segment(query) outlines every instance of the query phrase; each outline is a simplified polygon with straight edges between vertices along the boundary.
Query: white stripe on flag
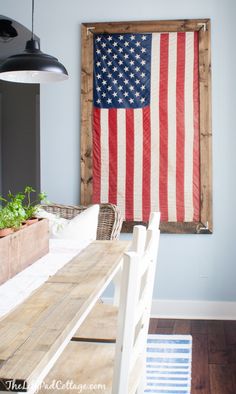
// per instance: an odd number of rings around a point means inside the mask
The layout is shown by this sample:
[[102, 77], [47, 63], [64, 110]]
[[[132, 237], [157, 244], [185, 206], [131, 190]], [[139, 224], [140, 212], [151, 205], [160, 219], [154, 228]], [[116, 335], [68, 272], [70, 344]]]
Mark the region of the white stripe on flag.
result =
[[117, 112], [117, 162], [118, 160], [117, 167], [117, 204], [120, 209], [122, 216], [125, 217], [125, 201], [126, 179], [125, 175], [126, 173], [126, 109], [118, 109]]
[[176, 216], [176, 83], [177, 45], [177, 33], [169, 33], [169, 46], [168, 69], [168, 181], [168, 221], [176, 221], [177, 217]]
[[143, 162], [143, 109], [135, 109], [134, 112], [134, 197], [133, 201], [134, 205], [134, 221], [142, 221], [142, 184]]
[[185, 66], [185, 129], [185, 154], [184, 161], [185, 159], [184, 172], [184, 194], [185, 216], [185, 221], [191, 221], [193, 217], [193, 149], [194, 135], [193, 112], [193, 83], [194, 61], [194, 32], [188, 32], [186, 33]]
[[100, 113], [101, 121], [100, 119], [101, 125], [101, 203], [106, 203], [108, 202], [109, 190], [109, 135], [108, 114], [108, 109], [102, 109]]
[[153, 33], [152, 36], [151, 63], [151, 91], [150, 96], [151, 136], [151, 169], [150, 182], [151, 186], [150, 195], [151, 212], [155, 211], [159, 211], [159, 146], [159, 91], [160, 69], [160, 33]]

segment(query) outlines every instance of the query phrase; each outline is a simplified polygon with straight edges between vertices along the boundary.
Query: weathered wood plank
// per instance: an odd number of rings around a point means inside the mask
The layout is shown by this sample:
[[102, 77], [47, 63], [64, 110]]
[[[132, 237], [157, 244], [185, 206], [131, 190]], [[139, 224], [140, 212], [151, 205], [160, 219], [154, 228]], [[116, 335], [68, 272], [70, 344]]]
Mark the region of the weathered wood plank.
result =
[[[78, 255], [56, 273], [55, 275], [48, 279], [48, 283], [56, 282], [69, 283], [75, 283], [86, 288], [83, 290], [87, 292], [92, 289], [98, 278], [101, 279], [106, 280], [105, 275], [109, 275], [108, 268], [111, 260], [118, 265], [125, 249], [127, 251], [131, 241], [94, 241]], [[114, 270], [113, 264], [110, 271]], [[83, 291], [81, 291], [82, 295]]]
[[5, 318], [0, 321], [0, 333], [1, 337], [0, 352], [0, 379], [3, 383], [12, 379], [17, 379], [28, 386], [34, 382], [54, 357], [56, 352], [58, 357], [101, 294], [105, 286], [119, 267], [122, 256], [129, 246], [129, 242], [115, 241], [95, 241], [56, 274], [54, 278], [50, 279], [30, 296], [26, 301]]
[[85, 23], [82, 25], [88, 29], [92, 29], [91, 32], [98, 33], [135, 33], [144, 32], [148, 33], [159, 32], [165, 32], [188, 31], [199, 31], [204, 25], [208, 23], [209, 19], [182, 19], [180, 20], [171, 20], [155, 21], [157, 20], [149, 21], [132, 21], [101, 23], [94, 22], [89, 23]]
[[91, 33], [86, 34], [88, 31], [86, 26], [82, 25], [81, 33], [82, 47], [81, 82], [81, 204], [87, 205], [92, 203], [92, 118], [93, 96], [93, 61], [92, 63], [93, 55], [93, 37]]
[[97, 303], [92, 310], [85, 320], [79, 328], [71, 340], [84, 341], [115, 342], [117, 335], [117, 328], [118, 308], [112, 305], [100, 303]]
[[[111, 344], [105, 344], [99, 345], [88, 343], [71, 341], [67, 346], [63, 353], [45, 379], [41, 390], [39, 390], [39, 394], [46, 393], [57, 393], [58, 391], [56, 387], [49, 390], [45, 388], [50, 385], [53, 387], [53, 382], [58, 381], [62, 382], [62, 384], [66, 384], [66, 382], [71, 381], [78, 389], [80, 385], [87, 383], [88, 387], [84, 387], [83, 392], [88, 394], [92, 392], [89, 388], [89, 384], [101, 384], [100, 389], [96, 390], [94, 388], [93, 392], [101, 392], [105, 394], [111, 393], [115, 350], [115, 346]], [[70, 393], [79, 392], [79, 389], [75, 390], [69, 388], [64, 391]], [[90, 380], [92, 375], [93, 381]]]
[[61, 286], [57, 286], [57, 284], [51, 284], [50, 286], [46, 283], [38, 289], [23, 303], [18, 306], [13, 312], [9, 313], [7, 317], [1, 319], [0, 324], [0, 335], [2, 339], [0, 346], [0, 360], [6, 360], [21, 346], [28, 340], [32, 332], [37, 326], [41, 326], [46, 322], [49, 315], [55, 309], [54, 305], [56, 304], [60, 305], [64, 298], [64, 294], [70, 292], [74, 285], [62, 284]]
[[[184, 234], [182, 233], [189, 234], [211, 234], [211, 231], [208, 229], [206, 229], [204, 224], [200, 222], [161, 222], [160, 225], [160, 229], [161, 233], [167, 233]], [[127, 233], [131, 233], [133, 230], [133, 226], [138, 225], [142, 225], [147, 226], [147, 222], [146, 222], [125, 221], [122, 226], [122, 230], [120, 231]]]
[[201, 222], [208, 226], [210, 232], [212, 232], [212, 129], [211, 106], [211, 56], [210, 33], [211, 35], [210, 26], [210, 21], [208, 21], [206, 25], [206, 29], [201, 29], [199, 32], [199, 82], [200, 126], [200, 171], [201, 193]]
[[45, 219], [41, 219], [36, 223], [25, 227], [3, 238], [0, 238], [0, 284], [11, 278], [40, 258], [49, 252], [49, 232], [48, 221]]

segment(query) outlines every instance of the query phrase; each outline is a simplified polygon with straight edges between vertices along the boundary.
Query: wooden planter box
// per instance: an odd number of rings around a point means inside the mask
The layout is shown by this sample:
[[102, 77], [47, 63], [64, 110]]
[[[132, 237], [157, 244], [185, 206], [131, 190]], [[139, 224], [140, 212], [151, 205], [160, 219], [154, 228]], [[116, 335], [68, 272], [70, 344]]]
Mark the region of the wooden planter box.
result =
[[49, 252], [49, 234], [48, 219], [40, 219], [39, 221], [23, 228], [3, 238], [0, 238], [0, 285], [21, 271]]

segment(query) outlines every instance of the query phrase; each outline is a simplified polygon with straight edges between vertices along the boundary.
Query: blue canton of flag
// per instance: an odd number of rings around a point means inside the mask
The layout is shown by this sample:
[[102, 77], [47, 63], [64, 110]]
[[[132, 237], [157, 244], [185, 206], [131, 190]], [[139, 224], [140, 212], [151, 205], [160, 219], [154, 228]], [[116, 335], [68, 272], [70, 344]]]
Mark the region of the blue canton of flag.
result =
[[151, 34], [96, 34], [94, 41], [94, 106], [101, 108], [142, 108], [150, 104], [150, 80], [151, 58]]

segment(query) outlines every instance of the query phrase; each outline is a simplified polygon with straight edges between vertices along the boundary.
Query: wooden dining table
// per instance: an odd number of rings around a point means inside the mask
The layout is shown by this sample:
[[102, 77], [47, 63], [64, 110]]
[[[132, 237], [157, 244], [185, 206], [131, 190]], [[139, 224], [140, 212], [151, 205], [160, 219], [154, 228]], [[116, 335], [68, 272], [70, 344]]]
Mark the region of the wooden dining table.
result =
[[121, 267], [123, 253], [128, 250], [130, 241], [94, 241], [29, 296], [24, 302], [19, 305], [5, 317], [0, 320], [0, 393], [8, 391], [34, 393], [39, 386], [77, 330], [109, 284], [119, 271]]

